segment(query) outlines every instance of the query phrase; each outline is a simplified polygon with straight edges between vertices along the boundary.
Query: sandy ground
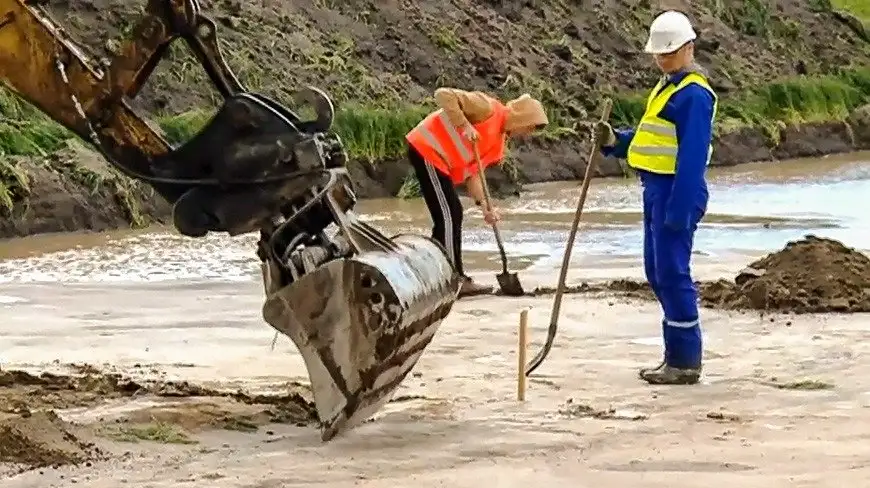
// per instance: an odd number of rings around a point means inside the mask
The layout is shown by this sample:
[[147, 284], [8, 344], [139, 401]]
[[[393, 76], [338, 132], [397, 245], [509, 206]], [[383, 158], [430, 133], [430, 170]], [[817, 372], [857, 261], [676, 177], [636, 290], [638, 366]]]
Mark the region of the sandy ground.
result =
[[[19, 471], [0, 467], [3, 488], [63, 486], [112, 487], [235, 487], [258, 488], [301, 486], [357, 487], [479, 487], [482, 482], [495, 487], [545, 486], [552, 487], [806, 487], [865, 486], [870, 479], [870, 340], [867, 315], [781, 316], [704, 311], [706, 368], [704, 384], [686, 387], [651, 387], [636, 379], [636, 369], [660, 359], [659, 311], [654, 303], [611, 297], [573, 295], [565, 298], [559, 338], [546, 363], [531, 377], [526, 402], [516, 401], [517, 322], [520, 309], [531, 307], [532, 356], [545, 334], [553, 298], [473, 298], [459, 302], [392, 403], [374, 420], [325, 444], [314, 427], [271, 423], [249, 432], [219, 428], [190, 429], [190, 443], [128, 442], [97, 435], [95, 443], [108, 455], [86, 464]], [[2, 356], [4, 369], [42, 370], [53, 365], [84, 362], [140, 377], [153, 376], [254, 391], [285, 388], [288, 381], [308, 381], [300, 358], [286, 338], [271, 352], [272, 331], [260, 320], [261, 290], [258, 283], [192, 283], [106, 286], [3, 285]], [[143, 399], [116, 399], [106, 407], [57, 410], [62, 419], [82, 424], [128, 415], [124, 410], [144, 409]], [[203, 408], [205, 400], [179, 398], [177, 410]], [[212, 398], [209, 409], [232, 408]]]

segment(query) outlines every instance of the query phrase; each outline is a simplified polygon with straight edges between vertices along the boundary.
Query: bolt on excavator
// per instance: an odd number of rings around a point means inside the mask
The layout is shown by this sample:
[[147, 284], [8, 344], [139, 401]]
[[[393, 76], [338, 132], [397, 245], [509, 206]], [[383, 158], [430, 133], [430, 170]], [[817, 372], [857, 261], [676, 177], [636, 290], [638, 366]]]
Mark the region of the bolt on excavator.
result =
[[[420, 357], [458, 297], [459, 277], [441, 245], [428, 237], [410, 234], [388, 237], [360, 219], [353, 209], [357, 200], [346, 166], [347, 156], [341, 139], [331, 129], [335, 108], [327, 93], [309, 86], [298, 91], [295, 103], [311, 105], [317, 117], [303, 121], [296, 112], [265, 96], [247, 90], [228, 67], [220, 51], [215, 23], [202, 13], [198, 0], [150, 0], [130, 35], [108, 63], [96, 63], [38, 3], [32, 0], [0, 0], [0, 82], [95, 148], [122, 174], [149, 185], [173, 207], [173, 224], [180, 234], [198, 239], [213, 231], [234, 235], [259, 232], [258, 250], [265, 291], [264, 320], [292, 340], [305, 361], [324, 441], [363, 422], [385, 405]], [[175, 148], [129, 105], [169, 48], [171, 42], [183, 40], [199, 61], [224, 101], [202, 131]]]

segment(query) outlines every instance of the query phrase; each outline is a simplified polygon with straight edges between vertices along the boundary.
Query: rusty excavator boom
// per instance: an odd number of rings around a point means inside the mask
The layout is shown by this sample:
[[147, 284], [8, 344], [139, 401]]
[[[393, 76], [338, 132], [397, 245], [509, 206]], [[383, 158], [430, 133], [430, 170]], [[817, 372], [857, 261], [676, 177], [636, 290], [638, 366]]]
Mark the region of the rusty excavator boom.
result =
[[[134, 29], [110, 63], [97, 64], [51, 17], [38, 0], [0, 0], [0, 82], [99, 150], [106, 160], [123, 174], [147, 184], [173, 206], [173, 223], [180, 234], [200, 238], [213, 231], [234, 235], [259, 231], [258, 250], [265, 290], [264, 319], [279, 332], [289, 336], [300, 352], [307, 368], [324, 440], [363, 422], [383, 406], [415, 364], [458, 298], [458, 277], [443, 248], [429, 237], [408, 234], [388, 238], [353, 212], [356, 199], [346, 167], [346, 154], [341, 140], [331, 129], [335, 106], [325, 93], [310, 86], [299, 91], [295, 103], [312, 105], [317, 116], [303, 121], [297, 113], [262, 95], [246, 90], [223, 60], [219, 47], [215, 22], [202, 14], [198, 0], [150, 0]], [[130, 107], [129, 101], [135, 97], [172, 42], [181, 40], [187, 44], [224, 100], [217, 112], [200, 133], [179, 147], [173, 147]]]

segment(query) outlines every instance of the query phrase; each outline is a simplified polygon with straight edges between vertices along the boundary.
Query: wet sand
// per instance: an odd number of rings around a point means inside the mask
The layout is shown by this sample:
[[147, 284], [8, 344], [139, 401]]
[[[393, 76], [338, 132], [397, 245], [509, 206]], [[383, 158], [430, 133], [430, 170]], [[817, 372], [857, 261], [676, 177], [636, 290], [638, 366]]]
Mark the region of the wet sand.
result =
[[[870, 340], [866, 315], [790, 316], [729, 313], [704, 310], [707, 368], [704, 383], [693, 387], [652, 387], [637, 380], [635, 370], [660, 359], [659, 312], [655, 304], [615, 297], [575, 295], [566, 297], [558, 340], [546, 363], [531, 377], [526, 403], [516, 402], [516, 335], [519, 310], [530, 307], [534, 355], [549, 321], [551, 298], [476, 298], [460, 301], [392, 403], [373, 421], [324, 444], [315, 428], [271, 423], [254, 432], [201, 427], [190, 431], [191, 444], [156, 442], [128, 443], [97, 437], [97, 445], [112, 454], [109, 459], [75, 467], [43, 468], [8, 477], [1, 485], [10, 488], [59, 486], [142, 487], [427, 486], [477, 487], [483, 479], [495, 487], [519, 487], [534, 483], [555, 487], [701, 487], [733, 485], [745, 487], [795, 487], [860, 486], [870, 479]], [[270, 353], [272, 331], [258, 317], [261, 293], [258, 283], [88, 285], [4, 284], [3, 367], [44, 369], [53, 362], [110, 363], [115, 370], [141, 378], [183, 379], [215, 387], [244, 388], [253, 392], [286, 388], [287, 381], [307, 381], [301, 360], [289, 340], [282, 338]], [[105, 410], [92, 415], [81, 409], [57, 413], [64, 419], [86, 423], [112, 416]], [[195, 413], [208, 401], [214, 409], [232, 409], [212, 399], [187, 399], [176, 409]]]

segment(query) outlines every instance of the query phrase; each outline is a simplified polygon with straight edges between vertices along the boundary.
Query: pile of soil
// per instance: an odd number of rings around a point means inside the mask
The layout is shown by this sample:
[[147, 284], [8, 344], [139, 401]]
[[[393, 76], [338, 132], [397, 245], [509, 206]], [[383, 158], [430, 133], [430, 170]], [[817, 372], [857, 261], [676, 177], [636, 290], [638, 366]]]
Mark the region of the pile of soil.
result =
[[52, 412], [48, 411], [33, 414], [0, 416], [0, 463], [11, 465], [12, 473], [0, 473], [11, 474], [34, 468], [53, 467], [70, 464], [77, 464], [101, 457], [103, 453], [91, 442], [84, 440], [82, 435], [76, 432], [76, 428], [65, 422]]
[[870, 257], [835, 240], [808, 235], [804, 239], [788, 243], [782, 250], [755, 261], [737, 275], [733, 283], [723, 280], [701, 285], [701, 304], [714, 308], [783, 311], [796, 313], [861, 312], [870, 312]]

